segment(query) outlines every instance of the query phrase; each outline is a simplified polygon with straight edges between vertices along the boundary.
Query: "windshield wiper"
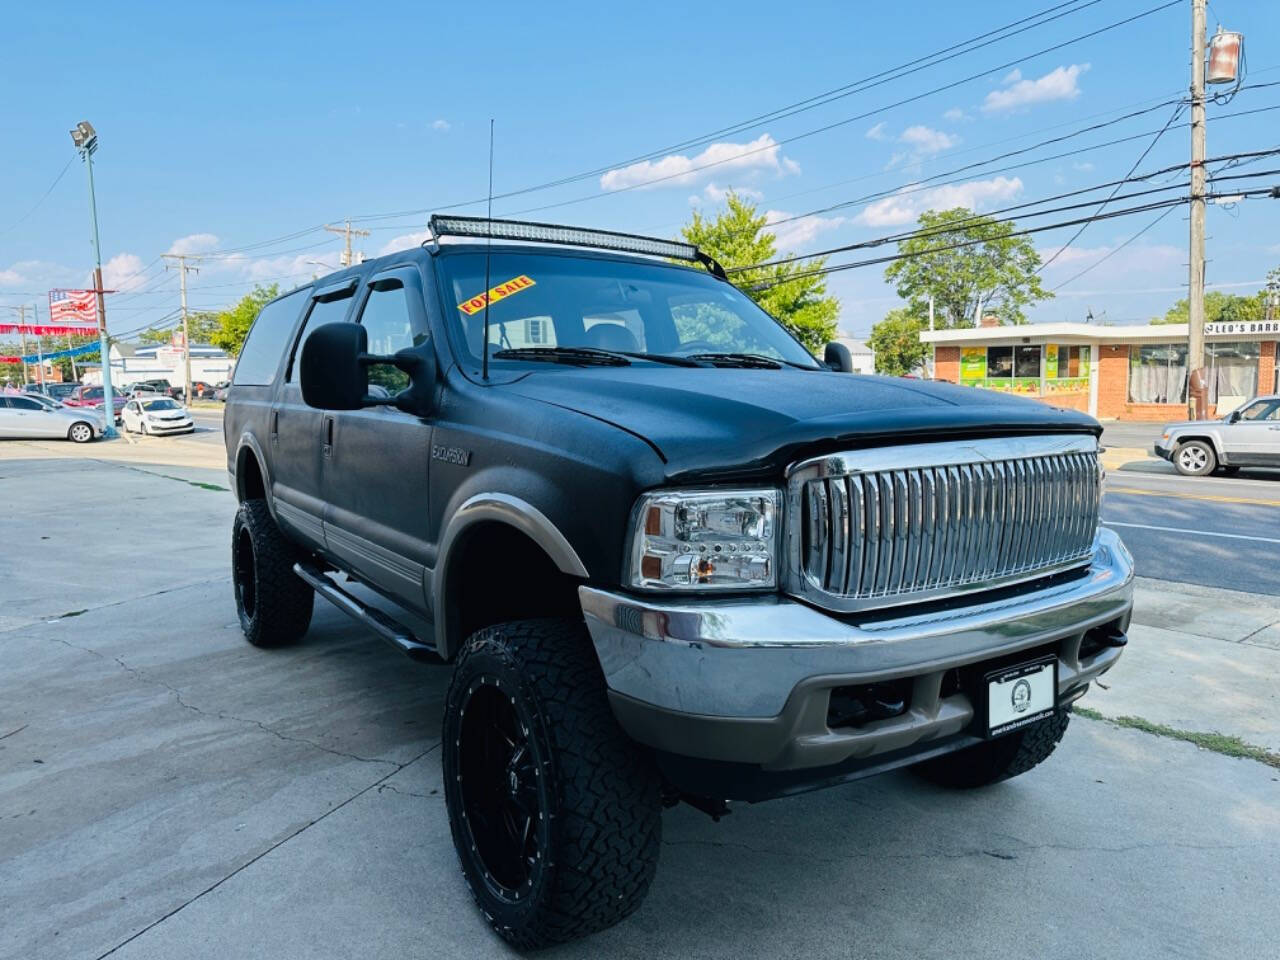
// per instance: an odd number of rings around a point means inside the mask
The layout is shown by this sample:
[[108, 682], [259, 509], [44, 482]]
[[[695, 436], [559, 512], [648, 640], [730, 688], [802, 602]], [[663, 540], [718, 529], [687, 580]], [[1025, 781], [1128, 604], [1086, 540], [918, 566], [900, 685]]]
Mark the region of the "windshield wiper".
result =
[[617, 352], [587, 347], [555, 346], [557, 347], [531, 347], [509, 348], [494, 352], [491, 356], [496, 359], [521, 359], [576, 364], [592, 364], [614, 366], [630, 365], [631, 362], [626, 355]]
[[689, 355], [691, 360], [702, 361], [718, 366], [730, 366], [747, 368], [770, 369], [780, 369], [782, 365], [780, 361], [762, 355], [747, 353], [721, 352], [723, 353], [702, 353]]

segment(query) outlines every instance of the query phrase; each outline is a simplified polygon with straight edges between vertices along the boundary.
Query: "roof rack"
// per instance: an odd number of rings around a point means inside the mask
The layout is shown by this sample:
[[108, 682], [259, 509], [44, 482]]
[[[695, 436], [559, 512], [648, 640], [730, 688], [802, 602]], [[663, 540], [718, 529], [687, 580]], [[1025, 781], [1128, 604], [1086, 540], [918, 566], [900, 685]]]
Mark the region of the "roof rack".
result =
[[429, 227], [433, 237], [460, 236], [525, 241], [606, 249], [657, 256], [703, 264], [712, 275], [727, 281], [728, 277], [721, 264], [694, 244], [611, 231], [534, 222], [436, 214], [431, 217]]

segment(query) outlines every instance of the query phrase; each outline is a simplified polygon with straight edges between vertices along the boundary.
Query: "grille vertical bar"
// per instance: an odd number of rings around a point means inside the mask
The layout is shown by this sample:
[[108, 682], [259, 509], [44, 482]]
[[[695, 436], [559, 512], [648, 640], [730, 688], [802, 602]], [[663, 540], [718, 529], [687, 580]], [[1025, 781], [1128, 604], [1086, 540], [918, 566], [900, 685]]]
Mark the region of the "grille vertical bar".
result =
[[1035, 455], [865, 470], [849, 469], [798, 481], [795, 502], [800, 509], [797, 540], [793, 542], [793, 561], [818, 600], [906, 602], [960, 588], [996, 583], [1082, 563], [1089, 557], [1099, 514], [1100, 479], [1096, 447]]

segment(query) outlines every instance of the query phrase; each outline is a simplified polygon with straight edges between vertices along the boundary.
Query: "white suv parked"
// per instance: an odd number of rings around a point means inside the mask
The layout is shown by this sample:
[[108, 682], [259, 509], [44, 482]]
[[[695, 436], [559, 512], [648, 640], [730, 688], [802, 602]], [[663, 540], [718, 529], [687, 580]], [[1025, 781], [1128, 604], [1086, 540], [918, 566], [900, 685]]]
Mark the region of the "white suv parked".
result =
[[1180, 473], [1191, 476], [1205, 476], [1218, 469], [1232, 474], [1242, 466], [1280, 467], [1280, 394], [1256, 398], [1217, 420], [1194, 421], [1168, 425], [1154, 445], [1155, 454], [1171, 462]]

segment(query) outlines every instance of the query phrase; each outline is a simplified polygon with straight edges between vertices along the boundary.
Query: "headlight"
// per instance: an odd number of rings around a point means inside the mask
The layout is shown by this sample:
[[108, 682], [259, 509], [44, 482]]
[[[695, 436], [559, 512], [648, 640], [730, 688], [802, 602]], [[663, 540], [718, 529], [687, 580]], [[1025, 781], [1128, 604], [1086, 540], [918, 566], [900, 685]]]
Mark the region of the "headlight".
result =
[[776, 588], [777, 516], [781, 493], [774, 489], [748, 490], [707, 492], [691, 491], [662, 491], [641, 496], [633, 513], [633, 527], [630, 537], [628, 584], [635, 588], [699, 591]]

